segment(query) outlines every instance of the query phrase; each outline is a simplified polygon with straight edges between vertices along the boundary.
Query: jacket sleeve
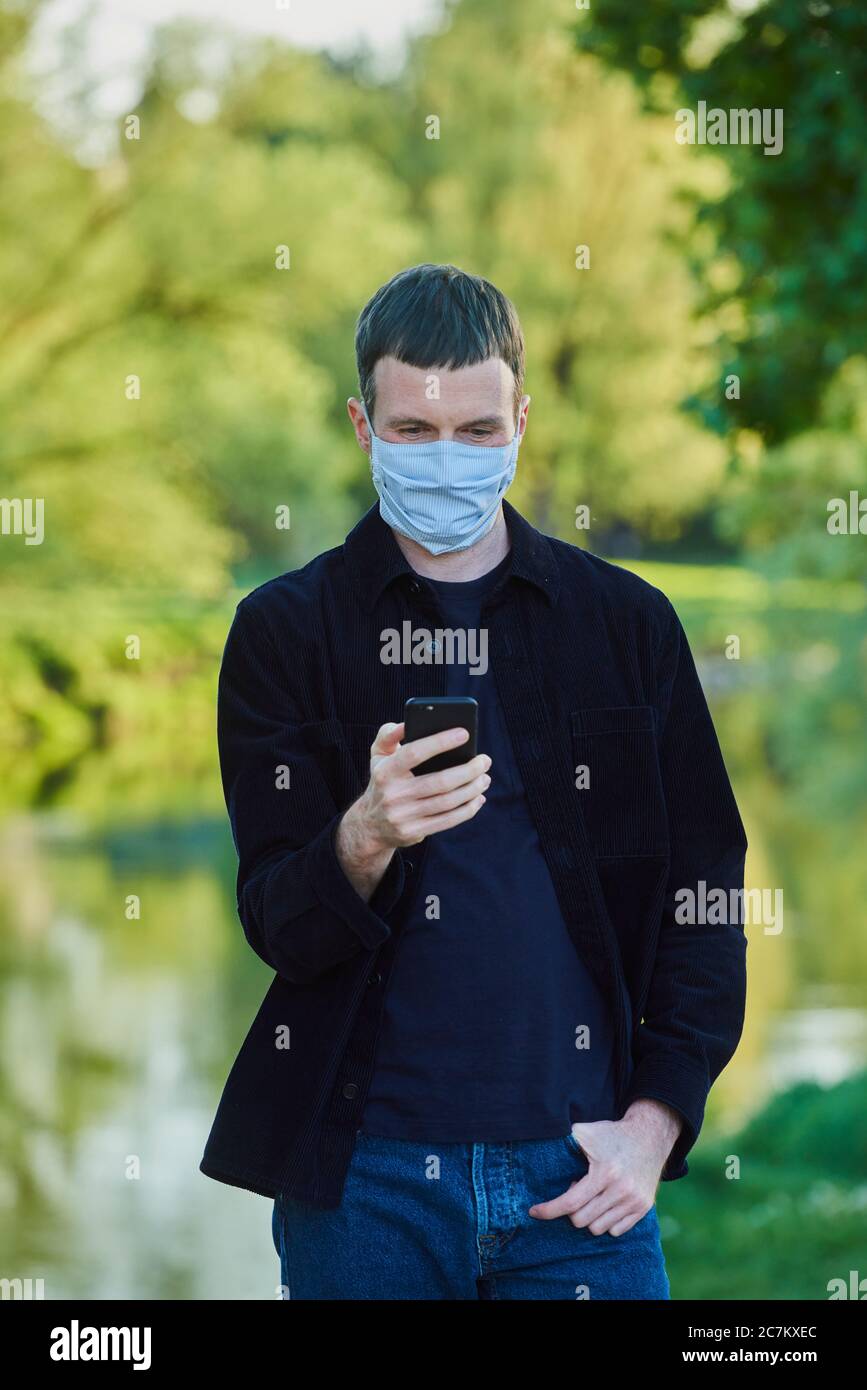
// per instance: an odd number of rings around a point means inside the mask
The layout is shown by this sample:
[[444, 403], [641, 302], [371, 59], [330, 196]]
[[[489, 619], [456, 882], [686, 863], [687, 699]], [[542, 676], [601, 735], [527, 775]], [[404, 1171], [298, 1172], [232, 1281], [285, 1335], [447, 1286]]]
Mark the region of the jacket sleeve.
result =
[[336, 805], [320, 762], [324, 754], [305, 742], [300, 714], [291, 701], [288, 682], [280, 658], [247, 599], [237, 608], [224, 650], [218, 684], [217, 735], [223, 788], [239, 863], [237, 883], [238, 913], [248, 942], [262, 959], [283, 978], [296, 983], [307, 982], [365, 949], [372, 950], [388, 938], [391, 930], [384, 919], [404, 889], [404, 870], [397, 851], [369, 903], [360, 896], [343, 871], [335, 851], [334, 836], [344, 808]]
[[[708, 1091], [734, 1053], [743, 1029], [746, 989], [746, 937], [743, 925], [743, 882], [747, 840], [710, 715], [683, 627], [666, 599], [668, 622], [658, 666], [659, 759], [669, 824], [670, 866], [656, 956], [642, 1020], [633, 1041], [634, 1068], [626, 1104], [643, 1097], [660, 1100], [678, 1111], [684, 1124], [661, 1175], [666, 1180], [682, 1176], [689, 1170], [684, 1160], [700, 1133]], [[723, 920], [684, 922], [682, 889], [700, 895], [702, 880], [708, 893], [723, 888], [728, 909], [718, 914]], [[711, 907], [704, 916], [716, 918]]]

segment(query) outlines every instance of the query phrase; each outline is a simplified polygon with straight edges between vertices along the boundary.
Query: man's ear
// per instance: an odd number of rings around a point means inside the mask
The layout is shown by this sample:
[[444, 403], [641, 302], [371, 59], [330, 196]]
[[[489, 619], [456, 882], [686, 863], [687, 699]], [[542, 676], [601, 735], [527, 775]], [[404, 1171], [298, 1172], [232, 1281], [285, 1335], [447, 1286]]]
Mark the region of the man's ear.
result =
[[371, 448], [369, 431], [363, 410], [358, 399], [350, 396], [347, 400], [347, 410], [355, 432], [357, 442], [359, 446], [365, 453], [369, 454]]

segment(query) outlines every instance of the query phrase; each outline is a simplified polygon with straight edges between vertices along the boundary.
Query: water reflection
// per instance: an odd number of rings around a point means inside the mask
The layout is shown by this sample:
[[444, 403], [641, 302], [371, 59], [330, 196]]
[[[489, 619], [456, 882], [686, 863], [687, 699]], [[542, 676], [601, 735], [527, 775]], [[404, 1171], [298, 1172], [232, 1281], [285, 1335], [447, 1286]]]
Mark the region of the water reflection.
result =
[[[214, 1184], [197, 1171], [221, 1083], [271, 976], [247, 947], [234, 916], [234, 858], [227, 831], [215, 824], [188, 827], [176, 837], [160, 826], [96, 844], [46, 823], [18, 821], [4, 841], [2, 1068], [3, 1133], [0, 1202], [6, 1211], [3, 1274], [45, 1279], [45, 1297], [113, 1298], [271, 1297], [277, 1280], [267, 1200]], [[141, 918], [128, 921], [124, 908], [129, 893], [141, 898]], [[174, 844], [171, 862], [161, 863], [153, 848], [168, 837]]]
[[828, 989], [824, 1002], [808, 989], [804, 992], [813, 1003], [794, 1008], [775, 1019], [770, 1031], [766, 1068], [768, 1084], [775, 1091], [805, 1080], [811, 1080], [827, 1086], [840, 1082], [857, 1068], [867, 1066], [867, 1017], [862, 1009], [856, 1007], [856, 990]]

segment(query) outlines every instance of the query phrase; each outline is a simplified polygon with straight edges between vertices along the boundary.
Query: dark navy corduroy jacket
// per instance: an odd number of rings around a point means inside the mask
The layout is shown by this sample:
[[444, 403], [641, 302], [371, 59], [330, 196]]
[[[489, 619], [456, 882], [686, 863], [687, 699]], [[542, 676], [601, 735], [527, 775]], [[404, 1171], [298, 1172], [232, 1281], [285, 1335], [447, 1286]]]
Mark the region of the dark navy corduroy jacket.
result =
[[[200, 1166], [215, 1179], [271, 1197], [280, 1191], [320, 1207], [338, 1206], [362, 1115], [394, 953], [426, 852], [425, 842], [397, 852], [369, 904], [356, 893], [335, 855], [334, 834], [341, 815], [367, 784], [371, 743], [381, 723], [402, 720], [405, 699], [445, 693], [445, 665], [385, 664], [381, 659], [384, 629], [444, 627], [432, 588], [411, 570], [375, 503], [341, 546], [254, 590], [238, 606], [224, 651], [218, 693], [218, 740], [224, 789], [239, 861], [238, 911], [249, 944], [276, 974], [228, 1077]], [[700, 1130], [709, 1089], [736, 1049], [744, 1019], [746, 941], [741, 910], [722, 923], [680, 923], [676, 893], [725, 890], [729, 903], [741, 903], [746, 836], [685, 634], [666, 596], [631, 573], [539, 532], [504, 501], [512, 563], [484, 605], [488, 652], [518, 767], [568, 930], [610, 1003], [615, 1022], [619, 1114], [637, 1097], [657, 1098], [679, 1112], [684, 1125], [661, 1175], [668, 1181], [688, 1173], [686, 1157]]]

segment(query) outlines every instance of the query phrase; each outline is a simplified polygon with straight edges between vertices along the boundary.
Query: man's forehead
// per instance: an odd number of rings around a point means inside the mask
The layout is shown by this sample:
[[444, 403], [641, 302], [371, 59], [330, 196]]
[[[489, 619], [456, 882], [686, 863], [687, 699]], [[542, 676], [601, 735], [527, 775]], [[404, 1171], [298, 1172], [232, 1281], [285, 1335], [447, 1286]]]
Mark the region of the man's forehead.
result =
[[[406, 403], [411, 400], [420, 404], [434, 405], [444, 401], [467, 403], [472, 397], [485, 396], [490, 410], [492, 393], [497, 393], [506, 408], [514, 389], [514, 377], [508, 365], [501, 358], [491, 358], [479, 363], [457, 368], [440, 366], [416, 367], [391, 357], [378, 359], [373, 369], [378, 401], [384, 404], [384, 398], [399, 397]], [[438, 393], [432, 396], [430, 388], [435, 381]]]

